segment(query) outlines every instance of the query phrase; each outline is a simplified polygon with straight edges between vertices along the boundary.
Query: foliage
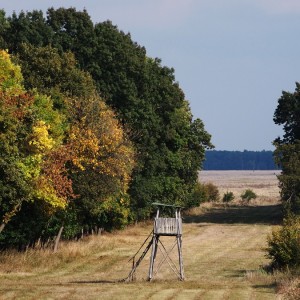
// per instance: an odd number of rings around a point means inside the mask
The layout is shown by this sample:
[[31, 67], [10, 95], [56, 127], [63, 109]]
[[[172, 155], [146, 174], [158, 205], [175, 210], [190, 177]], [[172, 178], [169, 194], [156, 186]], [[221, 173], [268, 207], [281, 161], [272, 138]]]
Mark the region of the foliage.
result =
[[22, 82], [23, 78], [22, 76], [20, 67], [14, 64], [13, 63], [10, 58], [9, 54], [4, 50], [0, 50], [0, 81], [1, 91], [5, 93], [8, 96], [18, 96], [22, 94], [24, 94], [24, 90], [22, 86]]
[[111, 197], [104, 202], [102, 204], [99, 208], [99, 213], [98, 217], [100, 222], [106, 230], [119, 229], [124, 228], [130, 222], [132, 218], [130, 210], [130, 203], [128, 195], [121, 195], [117, 198]]
[[284, 133], [283, 138], [277, 138], [274, 142], [276, 149], [274, 154], [276, 162], [282, 169], [282, 173], [278, 177], [281, 190], [281, 197], [287, 212], [290, 210], [296, 214], [300, 214], [300, 96], [299, 98], [300, 87], [299, 83], [296, 83], [295, 93], [283, 92], [281, 97], [278, 101], [278, 105], [274, 114], [274, 122], [279, 125], [283, 125]]
[[300, 266], [300, 218], [292, 215], [289, 215], [284, 221], [283, 226], [279, 228], [273, 230], [271, 235], [268, 238], [267, 256], [272, 260], [273, 267], [278, 268], [294, 268]]
[[296, 140], [293, 144], [276, 144], [276, 148], [275, 152], [276, 160], [282, 167], [282, 173], [278, 177], [279, 181], [279, 185], [281, 192], [281, 197], [286, 213], [291, 212], [299, 214], [300, 212], [300, 141]]
[[218, 187], [212, 183], [206, 183], [205, 185], [205, 189], [208, 201], [211, 202], [215, 202], [219, 200], [220, 198]]
[[[67, 9], [61, 8], [57, 10], [50, 8], [47, 13], [47, 20], [42, 24], [42, 17], [39, 12], [15, 15], [8, 19], [10, 26], [6, 31], [6, 40], [11, 50], [19, 53], [24, 62], [26, 78], [30, 79], [31, 85], [39, 87], [35, 75], [31, 76], [29, 68], [38, 69], [39, 61], [36, 57], [27, 58], [27, 53], [39, 53], [31, 50], [29, 44], [46, 47], [50, 44], [59, 54], [73, 52], [81, 68], [89, 72], [95, 82], [97, 88], [110, 106], [116, 110], [118, 119], [130, 130], [130, 137], [138, 151], [137, 162], [129, 188], [129, 192], [132, 199], [132, 209], [140, 211], [139, 216], [149, 216], [152, 202], [159, 200], [168, 203], [180, 202], [184, 207], [193, 190], [199, 168], [204, 157], [204, 149], [212, 147], [209, 134], [205, 131], [203, 122], [198, 119], [193, 121], [188, 102], [184, 99], [184, 95], [175, 79], [173, 69], [162, 66], [160, 60], [148, 58], [145, 49], [131, 40], [131, 36], [121, 31], [109, 21], [94, 25], [86, 11], [78, 12], [73, 8]], [[44, 78], [62, 78], [56, 67], [47, 69], [47, 64], [42, 64], [42, 75], [52, 71], [53, 76], [44, 76]], [[18, 24], [19, 35], [10, 36], [16, 29]], [[60, 60], [54, 59], [50, 60], [52, 65]], [[70, 81], [67, 77], [67, 82], [76, 82]]]
[[[114, 203], [109, 198], [116, 198], [123, 194], [125, 198], [134, 162], [134, 151], [123, 129], [110, 108], [94, 93], [87, 97], [86, 77], [83, 72], [81, 84], [84, 96], [70, 98], [70, 91], [65, 91], [53, 83], [42, 81], [38, 84], [41, 90], [47, 93], [47, 88], [53, 88], [59, 92], [59, 96], [64, 104], [61, 113], [68, 112], [67, 116], [52, 109], [52, 98], [36, 93], [31, 110], [37, 119], [32, 125], [31, 130], [25, 140], [26, 145], [26, 151], [32, 153], [17, 164], [24, 174], [25, 178], [34, 182], [30, 198], [38, 200], [42, 200], [54, 207], [61, 208], [66, 208], [67, 203], [66, 199], [75, 198], [74, 189], [77, 199], [71, 206], [72, 210], [68, 209], [64, 211], [58, 210], [57, 214], [48, 207], [43, 207], [43, 213], [39, 209], [36, 202], [34, 211], [40, 211], [39, 216], [35, 217], [44, 227], [48, 223], [47, 219], [53, 219], [47, 226], [47, 231], [33, 222], [29, 222], [21, 215], [8, 229], [14, 231], [14, 236], [19, 236], [19, 242], [26, 238], [32, 239], [35, 231], [39, 228], [39, 232], [47, 236], [63, 223], [68, 230], [67, 235], [79, 229], [78, 225], [85, 226], [97, 226], [113, 228], [111, 221], [106, 219], [109, 214], [116, 222], [115, 227], [121, 227], [128, 223], [130, 212], [128, 206], [113, 205], [107, 206], [104, 202]], [[28, 228], [34, 226], [35, 230], [25, 233], [18, 233], [20, 224], [24, 224]], [[43, 53], [48, 49], [38, 49], [35, 54], [43, 66]], [[13, 243], [13, 236], [8, 232], [5, 237]], [[30, 73], [33, 78], [37, 70], [32, 68]], [[98, 216], [102, 206], [102, 218]], [[78, 84], [77, 91], [81, 94]], [[63, 68], [60, 73], [65, 73]]]
[[[22, 84], [22, 76], [20, 71], [20, 67], [13, 64], [7, 52], [1, 50], [0, 54], [1, 74], [0, 90], [1, 100], [0, 104], [1, 108], [0, 121], [1, 158], [0, 163], [1, 183], [1, 195], [0, 199], [2, 223], [1, 232], [5, 226], [18, 211], [24, 201], [44, 201], [54, 208], [57, 207], [65, 207], [67, 203], [73, 196], [72, 187], [65, 188], [65, 183], [68, 187], [68, 178], [64, 174], [65, 171], [63, 165], [59, 168], [56, 164], [48, 165], [49, 170], [45, 170], [48, 159], [59, 144], [50, 133], [51, 125], [46, 123], [37, 112], [37, 107], [34, 97], [26, 94]], [[54, 179], [51, 175], [52, 171], [56, 166], [56, 176], [62, 180], [61, 186], [55, 185]], [[47, 114], [54, 116], [53, 107], [49, 105]], [[65, 192], [61, 192], [62, 185]]]
[[228, 192], [224, 193], [222, 200], [222, 201], [227, 203], [232, 201], [233, 199], [234, 201], [234, 196], [233, 192], [226, 191]]
[[257, 197], [256, 193], [252, 190], [250, 189], [246, 189], [240, 196], [242, 200], [249, 202], [250, 200], [254, 199], [258, 198]]
[[207, 193], [205, 187], [205, 185], [199, 182], [198, 181], [195, 185], [193, 190], [187, 202], [186, 201], [187, 208], [194, 207], [198, 207], [201, 203], [209, 201], [207, 199]]
[[214, 202], [218, 201], [220, 197], [218, 187], [212, 183], [205, 183], [197, 182], [191, 194], [190, 195], [189, 201], [187, 201], [187, 207], [191, 207], [198, 206], [202, 203], [207, 202]]
[[[113, 228], [112, 221], [107, 219], [107, 215], [111, 215], [112, 218], [117, 220], [115, 226], [120, 227], [122, 222], [127, 222], [128, 208], [124, 209], [112, 201], [122, 196], [126, 198], [132, 170], [135, 162], [135, 153], [131, 143], [123, 130], [121, 125], [115, 117], [115, 115], [99, 97], [95, 96], [87, 101], [81, 102], [78, 98], [72, 106], [76, 108], [75, 119], [81, 120], [71, 125], [70, 130], [69, 142], [74, 155], [72, 171], [72, 176], [74, 190], [79, 196], [74, 207], [77, 211], [82, 224], [92, 227], [96, 226]], [[114, 214], [119, 215], [118, 219]], [[120, 220], [123, 215], [124, 220]], [[102, 217], [99, 217], [100, 212]]]
[[[47, 234], [55, 231], [62, 223], [68, 230], [68, 237], [82, 226], [123, 227], [131, 218], [140, 219], [150, 217], [152, 209], [151, 203], [157, 201], [189, 207], [198, 203], [199, 190], [197, 186], [198, 171], [201, 167], [205, 150], [213, 147], [201, 119], [193, 119], [188, 102], [175, 79], [174, 69], [163, 66], [160, 59], [147, 57], [145, 48], [132, 41], [131, 36], [121, 31], [109, 21], [94, 24], [85, 10], [81, 12], [71, 8], [50, 9], [46, 19], [40, 11], [15, 13], [6, 19], [4, 11], [0, 16], [0, 42], [14, 54], [14, 76], [3, 82], [3, 86], [12, 96], [22, 94], [25, 98], [25, 90], [30, 91], [33, 103], [23, 116], [25, 124], [10, 119], [3, 115], [5, 121], [16, 125], [19, 131], [11, 130], [11, 143], [5, 143], [18, 155], [23, 154], [21, 161], [16, 160], [16, 178], [20, 181], [23, 173], [24, 182], [29, 179], [34, 183], [26, 185], [33, 190], [24, 192], [34, 203], [37, 212], [42, 211], [40, 224], [47, 224]], [[16, 218], [10, 230], [25, 222], [20, 216], [20, 223]], [[20, 69], [16, 64], [21, 65], [24, 81], [16, 79]], [[120, 205], [120, 199], [126, 197], [126, 206]], [[217, 196], [211, 191], [210, 200]], [[11, 172], [15, 169], [10, 167], [4, 172]], [[20, 144], [15, 148], [15, 140]], [[26, 204], [26, 210], [32, 204]]]
[[275, 143], [282, 144], [282, 143], [287, 144], [293, 144], [296, 140], [300, 140], [300, 104], [299, 106], [300, 100], [300, 84], [296, 81], [296, 87], [294, 93], [283, 91], [281, 96], [278, 101], [278, 105], [275, 111], [273, 121], [274, 119], [275, 124], [279, 125], [283, 125], [284, 134], [282, 139], [278, 137], [275, 141]]

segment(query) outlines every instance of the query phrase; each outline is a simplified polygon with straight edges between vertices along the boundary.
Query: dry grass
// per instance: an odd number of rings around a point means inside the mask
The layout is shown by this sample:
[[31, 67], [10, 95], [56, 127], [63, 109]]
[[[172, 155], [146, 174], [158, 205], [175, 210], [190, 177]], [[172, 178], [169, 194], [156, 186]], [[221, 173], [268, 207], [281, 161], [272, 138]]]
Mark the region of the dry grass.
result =
[[[161, 299], [276, 299], [276, 282], [279, 282], [279, 275], [271, 275], [264, 272], [262, 266], [268, 264], [263, 248], [266, 247], [266, 237], [280, 220], [280, 207], [277, 203], [278, 199], [269, 199], [269, 194], [263, 195], [271, 201], [244, 206], [234, 204], [229, 206], [208, 204], [200, 208], [191, 210], [184, 218], [183, 233], [183, 248], [184, 264], [186, 280], [182, 282], [178, 281], [168, 264], [164, 264], [152, 283], [146, 281], [149, 264], [149, 253], [137, 271], [137, 281], [130, 283], [122, 283], [118, 281], [128, 275], [132, 264], [128, 261], [135, 253], [152, 230], [152, 222], [144, 223], [132, 226], [123, 231], [88, 238], [83, 241], [75, 243], [63, 243], [58, 252], [28, 250], [26, 253], [6, 252], [0, 254], [0, 299]], [[174, 240], [166, 237], [163, 241], [167, 249], [172, 247]], [[177, 254], [174, 250], [171, 255], [177, 264]], [[213, 181], [213, 177], [209, 180], [218, 185], [220, 180]], [[161, 254], [159, 250], [157, 260], [157, 264], [160, 260]], [[253, 179], [250, 184], [256, 184]], [[248, 188], [246, 182], [243, 187]], [[280, 293], [284, 290], [283, 284]], [[238, 188], [243, 184], [239, 182]], [[258, 184], [256, 194], [259, 190]]]
[[269, 171], [201, 171], [199, 174], [199, 178], [200, 182], [206, 183], [211, 182], [215, 184], [219, 189], [221, 198], [225, 192], [229, 191], [233, 192], [235, 198], [235, 202], [240, 200], [240, 194], [247, 189], [251, 189], [257, 194], [258, 198], [250, 202], [254, 202], [254, 204], [261, 203], [269, 204], [277, 202], [279, 199], [279, 190], [277, 177], [280, 173], [280, 171]]

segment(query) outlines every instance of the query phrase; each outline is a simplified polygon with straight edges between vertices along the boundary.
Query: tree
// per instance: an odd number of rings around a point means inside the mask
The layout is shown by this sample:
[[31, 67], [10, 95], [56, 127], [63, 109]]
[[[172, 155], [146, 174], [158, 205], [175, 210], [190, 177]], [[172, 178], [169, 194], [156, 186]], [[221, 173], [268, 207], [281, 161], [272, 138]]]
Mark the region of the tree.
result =
[[[72, 188], [67, 177], [63, 165], [51, 165], [51, 169], [45, 167], [49, 158], [50, 158], [60, 145], [50, 133], [51, 126], [54, 122], [50, 124], [43, 120], [37, 109], [38, 105], [35, 101], [34, 96], [28, 95], [22, 85], [22, 77], [20, 67], [13, 64], [8, 53], [2, 50], [0, 53], [0, 105], [1, 109], [0, 118], [0, 138], [1, 142], [0, 171], [1, 177], [0, 181], [1, 191], [0, 199], [1, 213], [1, 224], [0, 231], [2, 231], [6, 225], [21, 207], [23, 202], [38, 201], [43, 201], [54, 208], [59, 207], [64, 208], [66, 204], [73, 196]], [[55, 184], [54, 172], [62, 181], [61, 186]], [[53, 116], [58, 113], [53, 111], [50, 104], [48, 114]]]
[[284, 134], [283, 139], [277, 138], [274, 142], [278, 144], [282, 144], [283, 143], [288, 144], [293, 143], [297, 140], [300, 140], [300, 84], [296, 81], [296, 87], [294, 93], [283, 91], [281, 96], [278, 101], [278, 105], [275, 111], [273, 121], [274, 119], [275, 124], [279, 125], [283, 125]]
[[284, 207], [287, 213], [291, 211], [299, 215], [300, 211], [300, 140], [296, 140], [294, 143], [280, 144], [275, 143], [276, 148], [275, 153], [275, 158], [277, 162], [282, 168], [282, 173], [278, 177], [279, 181], [279, 185], [281, 192], [281, 198], [284, 204]]
[[7, 46], [12, 53], [17, 53], [21, 44], [24, 43], [28, 43], [33, 44], [37, 46], [41, 46], [50, 44], [53, 36], [53, 31], [47, 26], [45, 18], [43, 16], [43, 12], [35, 10], [31, 12], [27, 12], [21, 11], [18, 16], [14, 11], [11, 17], [7, 17], [8, 26], [0, 33], [5, 42], [5, 46]]
[[179, 202], [184, 207], [194, 190], [198, 171], [201, 167], [205, 149], [211, 148], [210, 135], [206, 132], [202, 120], [193, 120], [188, 103], [183, 93], [175, 79], [174, 69], [162, 66], [160, 60], [147, 57], [145, 48], [132, 41], [131, 36], [121, 31], [109, 21], [94, 25], [86, 11], [78, 12], [74, 8], [68, 9], [48, 9], [46, 23], [41, 25], [37, 41], [33, 39], [31, 31], [35, 32], [38, 21], [30, 22], [30, 14], [21, 14], [8, 19], [11, 28], [5, 32], [12, 34], [19, 24], [21, 33], [13, 35], [13, 39], [3, 36], [12, 51], [19, 52], [23, 42], [45, 47], [50, 44], [60, 55], [72, 51], [81, 68], [91, 74], [98, 92], [105, 101], [115, 112], [121, 124], [127, 128], [138, 154], [132, 180], [129, 185], [129, 193], [132, 199], [132, 209], [137, 212], [137, 217], [148, 217], [151, 211], [151, 203], [158, 200], [167, 203]]
[[[64, 140], [65, 148], [69, 151], [70, 161], [67, 172], [72, 180], [72, 186], [77, 197], [67, 210], [58, 213], [56, 218], [51, 218], [59, 222], [64, 222], [65, 228], [69, 228], [70, 234], [74, 234], [75, 228], [83, 226], [95, 227], [93, 226], [106, 227], [98, 217], [106, 201], [113, 203], [110, 209], [110, 214], [114, 215], [114, 209], [123, 211], [119, 217], [124, 219], [118, 221], [121, 225], [129, 221], [129, 201], [119, 201], [128, 198], [126, 194], [131, 176], [131, 172], [135, 162], [133, 147], [121, 125], [118, 121], [115, 114], [103, 101], [97, 94], [91, 77], [88, 73], [77, 68], [77, 62], [72, 53], [61, 53], [56, 49], [50, 46], [42, 47], [35, 47], [31, 45], [22, 44], [18, 53], [18, 60], [24, 70], [25, 85], [29, 89], [48, 94], [53, 99], [56, 110], [65, 116], [60, 122], [66, 133]], [[52, 119], [43, 112], [48, 105], [44, 99], [39, 106], [39, 112], [46, 119]], [[59, 131], [52, 127], [52, 134]], [[69, 220], [74, 225], [68, 224]], [[108, 226], [113, 226], [110, 221]], [[55, 222], [50, 222], [56, 226]]]
[[6, 38], [3, 37], [6, 37], [6, 33], [10, 26], [10, 25], [6, 17], [5, 16], [5, 11], [0, 9], [0, 49], [6, 49]]
[[280, 184], [282, 200], [287, 210], [291, 210], [295, 213], [300, 214], [300, 93], [300, 84], [296, 83], [295, 93], [283, 92], [281, 97], [278, 101], [278, 105], [275, 111], [274, 118], [274, 124], [283, 125], [284, 134], [282, 138], [278, 137], [274, 142], [276, 148], [275, 153], [275, 158], [277, 163], [282, 169], [282, 173], [278, 176]]
[[120, 209], [122, 212], [117, 223], [125, 224], [129, 221], [128, 217], [130, 208], [129, 201], [123, 201], [122, 199], [128, 198], [127, 193], [128, 188], [131, 178], [131, 174], [135, 161], [135, 153], [131, 143], [112, 110], [96, 95], [92, 98], [81, 102], [80, 99], [75, 99], [73, 107], [77, 122], [73, 123], [70, 130], [70, 143], [74, 156], [73, 164], [77, 168], [73, 169], [72, 176], [75, 192], [80, 194], [79, 198], [76, 202], [77, 210], [80, 210], [82, 222], [90, 227], [95, 226], [108, 227], [104, 225], [109, 224], [109, 229], [119, 226], [107, 218], [101, 219], [100, 215], [105, 214], [104, 211], [110, 202], [109, 211], [112, 219], [115, 212], [119, 214]]

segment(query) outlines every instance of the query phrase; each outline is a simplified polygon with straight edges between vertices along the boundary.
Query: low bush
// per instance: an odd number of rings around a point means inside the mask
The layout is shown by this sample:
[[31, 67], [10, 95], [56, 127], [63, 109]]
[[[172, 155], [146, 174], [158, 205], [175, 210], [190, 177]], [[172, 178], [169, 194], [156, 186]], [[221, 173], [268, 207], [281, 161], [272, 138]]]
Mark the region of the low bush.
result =
[[226, 191], [228, 192], [224, 193], [222, 201], [226, 203], [230, 202], [234, 199], [234, 195], [233, 192], [230, 192]]
[[248, 189], [244, 191], [241, 195], [242, 200], [249, 202], [252, 199], [258, 198], [257, 197], [256, 193], [251, 190], [252, 189]]
[[300, 217], [290, 215], [285, 219], [282, 227], [273, 230], [271, 235], [268, 238], [267, 257], [272, 260], [272, 267], [275, 268], [282, 269], [286, 268], [293, 269], [300, 267]]
[[187, 207], [194, 207], [198, 206], [202, 203], [207, 202], [214, 202], [218, 201], [220, 197], [218, 187], [212, 183], [203, 183], [197, 182], [192, 193], [191, 194], [187, 203], [186, 204]]
[[206, 202], [207, 197], [205, 189], [205, 186], [199, 182], [198, 181], [195, 185], [193, 190], [186, 204], [187, 207], [189, 208], [194, 207], [198, 207], [201, 203]]
[[207, 201], [210, 202], [215, 202], [219, 200], [220, 198], [220, 196], [219, 191], [217, 186], [212, 183], [207, 183], [203, 186], [205, 186], [206, 196], [207, 194]]

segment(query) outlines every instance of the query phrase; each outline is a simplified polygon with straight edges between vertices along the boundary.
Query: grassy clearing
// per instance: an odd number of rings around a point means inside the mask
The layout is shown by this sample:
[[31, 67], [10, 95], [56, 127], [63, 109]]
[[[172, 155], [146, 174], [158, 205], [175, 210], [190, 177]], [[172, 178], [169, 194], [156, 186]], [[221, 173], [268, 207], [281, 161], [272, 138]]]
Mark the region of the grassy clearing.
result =
[[[137, 271], [136, 282], [126, 283], [117, 282], [128, 275], [132, 264], [128, 261], [135, 253], [152, 230], [152, 222], [132, 226], [123, 231], [87, 238], [83, 241], [75, 243], [63, 243], [56, 254], [49, 251], [34, 251], [30, 250], [25, 253], [10, 252], [0, 253], [0, 299], [186, 299], [276, 299], [276, 282], [280, 281], [284, 283], [280, 274], [269, 275], [262, 269], [268, 262], [263, 249], [266, 245], [266, 237], [280, 220], [280, 207], [277, 202], [253, 203], [248, 206], [242, 206], [237, 203], [227, 206], [219, 204], [214, 206], [208, 205], [193, 210], [184, 218], [183, 233], [183, 248], [184, 264], [186, 280], [182, 282], [178, 281], [168, 264], [164, 264], [152, 283], [146, 282], [150, 252]], [[173, 238], [165, 238], [163, 242], [168, 250], [173, 244]], [[177, 262], [176, 251], [172, 251], [172, 258]], [[285, 292], [286, 287], [291, 285], [282, 285], [281, 292]], [[160, 260], [162, 253], [158, 252], [157, 265]], [[298, 283], [293, 283], [296, 289]]]

